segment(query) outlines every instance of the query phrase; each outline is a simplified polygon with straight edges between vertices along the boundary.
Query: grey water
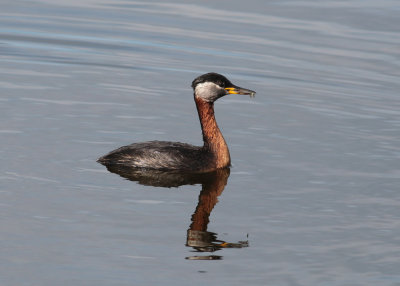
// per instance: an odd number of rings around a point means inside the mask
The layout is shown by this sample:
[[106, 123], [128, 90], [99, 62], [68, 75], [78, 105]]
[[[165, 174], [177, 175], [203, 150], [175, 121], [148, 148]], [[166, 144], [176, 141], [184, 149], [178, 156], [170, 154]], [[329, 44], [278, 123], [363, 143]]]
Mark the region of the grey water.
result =
[[[0, 285], [373, 285], [400, 285], [400, 2], [393, 0], [306, 1], [295, 0], [273, 1], [116, 1], [106, 0], [54, 1], [44, 0], [20, 1], [2, 0], [0, 7]], [[209, 179], [185, 180], [168, 185], [167, 180], [177, 180], [156, 175], [157, 183], [138, 182], [111, 172], [96, 162], [97, 158], [120, 146], [147, 140], [169, 140], [201, 145], [201, 133], [190, 85], [195, 76], [212, 71], [224, 74], [235, 84], [257, 91], [256, 98], [231, 94], [216, 102], [216, 118], [231, 151], [232, 167], [229, 172]]]

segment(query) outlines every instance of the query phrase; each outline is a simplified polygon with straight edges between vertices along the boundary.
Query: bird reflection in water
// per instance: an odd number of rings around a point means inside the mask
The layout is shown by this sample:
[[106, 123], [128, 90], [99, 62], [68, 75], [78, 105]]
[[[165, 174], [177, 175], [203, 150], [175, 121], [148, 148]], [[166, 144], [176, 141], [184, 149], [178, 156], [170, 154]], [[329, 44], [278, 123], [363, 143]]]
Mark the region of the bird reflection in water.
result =
[[[218, 198], [222, 193], [227, 183], [230, 173], [230, 168], [219, 169], [213, 172], [196, 174], [192, 173], [168, 172], [157, 170], [145, 170], [114, 165], [106, 167], [110, 172], [115, 173], [125, 178], [143, 185], [161, 187], [178, 187], [184, 185], [202, 184], [202, 188], [200, 193], [197, 207], [191, 218], [192, 222], [187, 232], [187, 237], [186, 246], [194, 248], [192, 250], [199, 253], [206, 252], [214, 252], [226, 248], [237, 248], [248, 247], [248, 241], [240, 241], [236, 243], [232, 243], [217, 239], [217, 233], [207, 231], [207, 229], [211, 212], [218, 201]], [[222, 259], [222, 256], [216, 255], [193, 255], [185, 258], [192, 260], [217, 260]]]

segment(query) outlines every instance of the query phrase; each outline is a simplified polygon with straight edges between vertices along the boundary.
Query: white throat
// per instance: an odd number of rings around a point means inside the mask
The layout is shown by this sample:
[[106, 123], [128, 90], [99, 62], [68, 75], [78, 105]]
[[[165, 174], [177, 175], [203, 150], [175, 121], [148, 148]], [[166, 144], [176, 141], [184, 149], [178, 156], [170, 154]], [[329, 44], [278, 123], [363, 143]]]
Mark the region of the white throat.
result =
[[225, 94], [225, 90], [223, 88], [216, 84], [212, 82], [203, 82], [205, 83], [200, 83], [196, 85], [194, 92], [196, 97], [198, 97], [208, 102], [213, 102], [223, 95]]

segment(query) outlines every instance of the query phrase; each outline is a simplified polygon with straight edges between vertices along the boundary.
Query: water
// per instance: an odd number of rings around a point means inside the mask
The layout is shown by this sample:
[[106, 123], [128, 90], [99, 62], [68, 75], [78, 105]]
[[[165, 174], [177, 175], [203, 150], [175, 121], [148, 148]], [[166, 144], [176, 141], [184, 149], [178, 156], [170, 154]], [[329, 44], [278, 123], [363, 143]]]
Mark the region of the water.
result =
[[[239, 1], [198, 2], [194, 1], [152, 2], [120, 1], [9, 1], [2, 1], [0, 24], [0, 156], [1, 238], [0, 285], [332, 285], [400, 285], [400, 193], [400, 100], [400, 42], [398, 1]], [[220, 72], [237, 84], [257, 91], [256, 99], [240, 96], [229, 96], [216, 103], [217, 119], [230, 148], [233, 165], [229, 174], [209, 181], [181, 181], [181, 187], [153, 187], [124, 179], [95, 162], [98, 157], [117, 147], [135, 142], [157, 139], [201, 144], [201, 136], [190, 84], [196, 76], [209, 71]], [[193, 243], [203, 236], [216, 239], [214, 252], [193, 252]], [[198, 262], [197, 257], [218, 259]]]

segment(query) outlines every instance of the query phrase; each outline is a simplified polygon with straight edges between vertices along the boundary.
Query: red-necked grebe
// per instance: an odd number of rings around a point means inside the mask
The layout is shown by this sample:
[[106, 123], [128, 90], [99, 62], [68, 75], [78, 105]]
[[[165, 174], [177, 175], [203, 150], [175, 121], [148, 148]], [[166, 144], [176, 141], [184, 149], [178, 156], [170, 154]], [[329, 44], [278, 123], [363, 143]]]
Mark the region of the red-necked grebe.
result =
[[230, 166], [231, 161], [228, 147], [218, 127], [214, 114], [214, 102], [219, 98], [229, 94], [240, 94], [254, 96], [254, 91], [239, 87], [233, 84], [225, 76], [215, 73], [207, 73], [196, 78], [192, 83], [192, 87], [194, 91], [194, 98], [197, 108], [202, 130], [204, 145], [201, 147], [178, 142], [152, 141], [140, 143], [134, 143], [130, 145], [119, 148], [98, 159], [98, 162], [106, 166], [117, 165], [126, 167], [150, 169], [163, 170], [175, 170], [187, 172], [207, 172]]

